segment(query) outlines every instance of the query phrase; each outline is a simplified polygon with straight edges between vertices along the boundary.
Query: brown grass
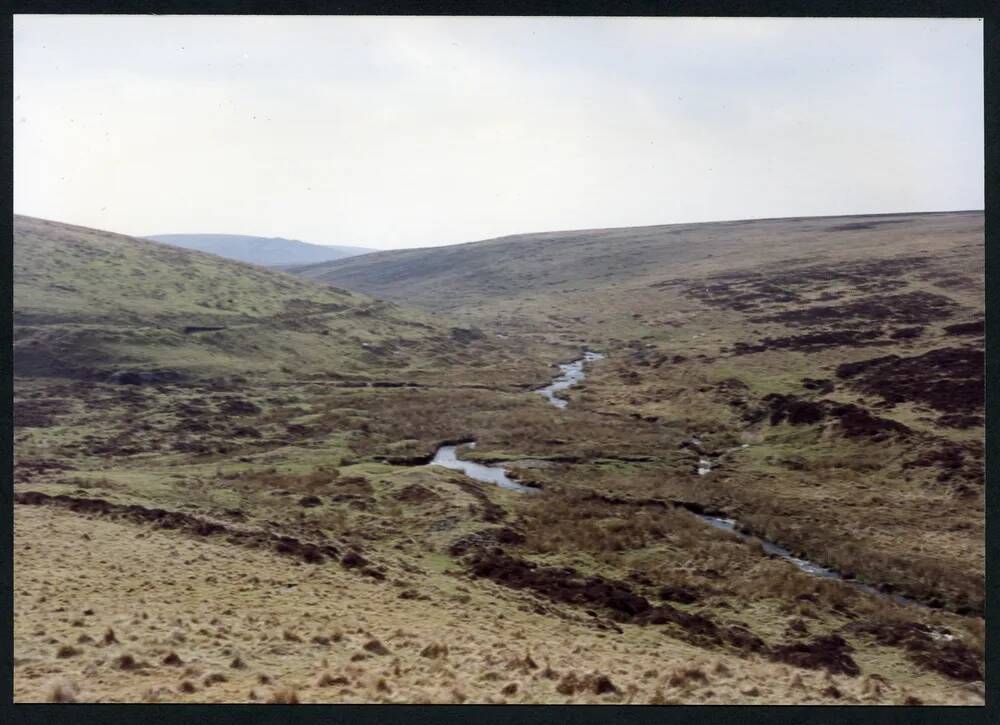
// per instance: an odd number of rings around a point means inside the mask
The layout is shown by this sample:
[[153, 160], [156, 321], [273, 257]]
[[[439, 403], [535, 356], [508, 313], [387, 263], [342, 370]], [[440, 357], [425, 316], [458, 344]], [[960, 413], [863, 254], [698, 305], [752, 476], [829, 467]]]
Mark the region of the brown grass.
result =
[[[505, 697], [520, 702], [649, 702], [658, 689], [681, 702], [744, 702], [736, 686], [760, 689], [759, 701], [781, 700], [787, 695], [767, 684], [785, 680], [778, 666], [722, 653], [715, 659], [740, 678], [726, 677], [721, 667], [699, 664], [701, 649], [675, 641], [660, 628], [625, 625], [623, 635], [610, 635], [573, 607], [559, 607], [563, 616], [532, 611], [530, 595], [500, 590], [490, 582], [460, 582], [470, 600], [465, 606], [451, 602], [457, 581], [441, 574], [420, 582], [429, 599], [398, 599], [395, 586], [362, 577], [335, 564], [324, 567], [288, 567], [271, 551], [233, 549], [166, 530], [134, 540], [135, 523], [83, 518], [69, 511], [20, 506], [15, 518], [17, 570], [30, 573], [44, 551], [24, 548], [28, 531], [47, 537], [44, 574], [27, 575], [14, 595], [35, 599], [44, 579], [64, 581], [68, 589], [87, 589], [96, 610], [106, 616], [135, 657], [158, 662], [171, 652], [162, 647], [177, 631], [185, 633], [193, 664], [185, 666], [172, 691], [159, 690], [159, 700], [246, 701], [250, 690], [271, 683], [267, 693], [258, 690], [258, 701], [268, 701], [271, 689], [309, 681], [311, 686], [296, 688], [298, 701], [485, 702]], [[27, 610], [16, 619], [15, 650], [19, 657], [44, 657], [47, 674], [74, 672], [71, 661], [57, 660], [34, 633], [43, 622], [52, 636], [74, 631], [50, 612], [68, 603], [59, 596]], [[87, 700], [146, 700], [151, 683], [142, 670], [122, 670], [109, 681], [87, 680]], [[29, 662], [14, 669], [19, 700], [44, 700], [44, 679], [32, 678], [36, 667]], [[189, 561], [191, 592], [143, 572], [164, 571], [176, 560]], [[791, 701], [833, 701], [821, 691], [830, 685], [807, 673]], [[697, 666], [710, 680], [685, 691], [668, 685], [671, 672]], [[255, 664], [252, 670], [229, 669], [234, 653], [216, 635], [240, 632], [240, 658]], [[943, 701], [957, 696], [928, 675], [922, 677], [928, 700]], [[837, 702], [860, 702], [862, 685], [839, 677], [833, 680], [844, 696]], [[391, 661], [372, 656], [362, 648], [372, 640], [391, 644]], [[124, 592], [142, 586], [149, 617], [134, 617], [135, 599]], [[432, 644], [443, 646], [439, 632], [448, 631], [448, 658], [420, 656]], [[114, 551], [116, 555], [93, 556], [79, 550], [79, 533], [92, 533], [91, 551]], [[339, 643], [321, 646], [311, 640], [315, 633], [340, 633]], [[901, 696], [895, 674], [880, 696], [884, 702]], [[879, 657], [891, 656], [867, 641], [854, 643]], [[202, 688], [201, 681], [223, 671], [227, 679]], [[304, 634], [299, 641], [285, 641], [281, 634], [285, 629]], [[250, 586], [249, 574], [262, 571], [274, 572]], [[517, 693], [505, 696], [500, 690], [516, 681]], [[764, 608], [753, 626], [763, 626], [769, 616]], [[564, 690], [575, 681], [568, 696], [555, 689], [565, 679]], [[583, 671], [578, 663], [585, 652], [590, 667]], [[389, 578], [415, 578], [397, 569]], [[245, 607], [250, 590], [257, 604]], [[358, 651], [369, 658], [351, 663]], [[266, 601], [281, 601], [280, 613]], [[599, 679], [604, 674], [618, 695]], [[664, 673], [647, 679], [648, 670]]]
[[272, 691], [267, 701], [268, 704], [282, 704], [286, 705], [293, 704], [299, 704], [299, 697], [296, 689], [289, 686], [279, 686]]
[[79, 690], [75, 683], [66, 679], [60, 679], [48, 685], [45, 696], [45, 702], [54, 703], [75, 703], [79, 701]]
[[[750, 702], [896, 702], [915, 692], [931, 703], [981, 700], [870, 637], [848, 637], [863, 675], [855, 682], [776, 667], [719, 647], [705, 665], [706, 649], [678, 642], [676, 628], [608, 622], [571, 602], [550, 601], [487, 581], [465, 582], [453, 544], [504, 526], [519, 534], [498, 544], [514, 557], [627, 585], [647, 599], [733, 628], [744, 627], [775, 647], [835, 634], [852, 622], [900, 616], [906, 622], [946, 626], [981, 654], [982, 619], [898, 608], [844, 585], [812, 578], [680, 510], [588, 500], [591, 491], [631, 500], [675, 498], [722, 509], [757, 533], [820, 563], [958, 608], [982, 601], [982, 497], [938, 478], [951, 459], [910, 466], [923, 449], [976, 438], [977, 429], [946, 431], [907, 403], [871, 411], [900, 421], [932, 439], [846, 440], [837, 425], [748, 424], [742, 415], [772, 393], [856, 403], [854, 391], [806, 392], [802, 380], [831, 376], [819, 369], [891, 352], [915, 355], [940, 343], [938, 324], [928, 324], [921, 337], [861, 350], [831, 347], [807, 354], [783, 349], [728, 357], [732, 345], [811, 332], [746, 318], [781, 313], [779, 308], [743, 314], [685, 289], [739, 259], [749, 268], [758, 264], [742, 247], [713, 240], [726, 249], [725, 259], [688, 260], [685, 272], [632, 264], [612, 270], [628, 283], [479, 307], [495, 324], [530, 333], [476, 367], [463, 365], [475, 356], [442, 345], [433, 355], [465, 362], [405, 371], [427, 388], [338, 388], [319, 382], [225, 382], [163, 387], [18, 380], [18, 402], [55, 400], [41, 426], [17, 428], [18, 488], [54, 494], [92, 488], [117, 505], [181, 511], [243, 528], [357, 549], [367, 564], [345, 571], [338, 562], [274, 562], [270, 551], [237, 549], [221, 535], [212, 537], [65, 512], [18, 509], [15, 682], [19, 698], [44, 699], [43, 683], [58, 672], [76, 679], [92, 655], [112, 662], [120, 639], [137, 660], [160, 663], [172, 647], [183, 647], [189, 687], [221, 671], [229, 678], [200, 691], [207, 701], [240, 701], [259, 684], [299, 683], [298, 700], [409, 702]], [[971, 310], [976, 306], [975, 237], [965, 216], [908, 221], [880, 253], [947, 250], [931, 265], [874, 282], [948, 295]], [[442, 440], [469, 436], [480, 441], [470, 458], [517, 461], [516, 470], [545, 491], [531, 498], [470, 482], [454, 472], [414, 466]], [[553, 359], [569, 359], [584, 341], [608, 353], [561, 412], [527, 392], [455, 388], [459, 381], [530, 386], [544, 382]], [[150, 689], [150, 668], [117, 670], [114, 682], [85, 681], [87, 700], [190, 699], [191, 692]], [[101, 614], [86, 626], [114, 626], [101, 647], [66, 660], [54, 655], [60, 643], [81, 640], [76, 606], [45, 582], [58, 581]], [[704, 478], [692, 473], [697, 454], [678, 445], [694, 432], [714, 451], [750, 442]], [[852, 231], [820, 266], [825, 273], [873, 248]], [[751, 244], [781, 269], [758, 268], [767, 277], [787, 271], [788, 244], [757, 236]], [[811, 298], [826, 290], [856, 305], [867, 292], [839, 284], [790, 287]], [[973, 286], [933, 289], [941, 272], [968, 278]], [[730, 242], [756, 228], [752, 224], [723, 227]], [[383, 338], [372, 366], [392, 359]], [[409, 485], [426, 494], [411, 502], [398, 495]], [[355, 366], [330, 381], [371, 375]], [[962, 485], [975, 488], [971, 452]], [[594, 691], [600, 673], [619, 691]], [[373, 641], [392, 654], [386, 659], [366, 646]], [[246, 658], [254, 672], [230, 666]], [[287, 377], [299, 373], [284, 359]]]

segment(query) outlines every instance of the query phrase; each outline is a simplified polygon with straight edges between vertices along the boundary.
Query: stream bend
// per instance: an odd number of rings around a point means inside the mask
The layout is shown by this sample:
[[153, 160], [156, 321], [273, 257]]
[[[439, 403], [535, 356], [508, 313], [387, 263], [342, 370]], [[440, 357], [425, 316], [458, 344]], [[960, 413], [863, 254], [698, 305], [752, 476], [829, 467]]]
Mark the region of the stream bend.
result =
[[[846, 578], [838, 572], [794, 555], [787, 549], [767, 540], [744, 533], [734, 519], [718, 516], [712, 516], [692, 511], [694, 515], [709, 525], [729, 533], [744, 541], [756, 540], [760, 542], [766, 554], [786, 560], [805, 573], [817, 577], [841, 581], [863, 591], [905, 606], [918, 604], [913, 600], [899, 595], [886, 593], [876, 588], [853, 579]], [[437, 465], [460, 471], [477, 481], [524, 493], [537, 493], [539, 489], [526, 486], [511, 479], [504, 467], [487, 465], [458, 458], [458, 450], [463, 447], [474, 448], [477, 442], [472, 441], [467, 443], [447, 444], [438, 447], [429, 465]], [[585, 379], [584, 364], [605, 357], [599, 353], [587, 351], [583, 357], [570, 363], [560, 365], [561, 373], [549, 386], [532, 391], [544, 395], [554, 407], [562, 409], [568, 405], [568, 401], [555, 395], [558, 391], [564, 390]], [[698, 475], [703, 476], [710, 472], [715, 462], [708, 457], [700, 457], [697, 468]], [[700, 450], [700, 440], [693, 436], [691, 440], [696, 450]]]

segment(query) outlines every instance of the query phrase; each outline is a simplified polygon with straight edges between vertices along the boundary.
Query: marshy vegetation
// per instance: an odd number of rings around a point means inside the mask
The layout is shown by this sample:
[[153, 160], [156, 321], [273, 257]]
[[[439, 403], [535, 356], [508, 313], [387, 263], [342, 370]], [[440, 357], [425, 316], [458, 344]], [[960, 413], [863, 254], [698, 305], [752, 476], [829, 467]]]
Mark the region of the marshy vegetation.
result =
[[[526, 297], [455, 286], [398, 290], [431, 309], [468, 305], [460, 324], [275, 273], [183, 253], [176, 259], [114, 235], [30, 220], [18, 220], [15, 432], [16, 556], [15, 681], [19, 699], [52, 701], [461, 702], [981, 702], [984, 573], [980, 380], [981, 216], [956, 214], [907, 217], [896, 224], [855, 227], [819, 220], [755, 222], [712, 229], [710, 258], [697, 230], [639, 229], [619, 263], [587, 256], [612, 242], [598, 232], [565, 240], [569, 269], [611, 275], [586, 289], [525, 276]], [[825, 566], [930, 605], [906, 607], [840, 582], [808, 575], [750, 542], [708, 526], [689, 510], [725, 512], [752, 534]], [[481, 485], [452, 470], [422, 466], [443, 442], [476, 439], [461, 456], [503, 466], [537, 495]], [[606, 352], [559, 410], [531, 392], [588, 345]], [[838, 234], [839, 247], [824, 260], [790, 263], [805, 232]], [[61, 271], [41, 253], [57, 242], [71, 247], [71, 263]], [[869, 259], [873, 236], [897, 259]], [[939, 387], [917, 374], [931, 361]], [[227, 327], [184, 335], [183, 326]], [[700, 458], [712, 459], [711, 472], [697, 475]], [[148, 293], [153, 302], [121, 306]]]

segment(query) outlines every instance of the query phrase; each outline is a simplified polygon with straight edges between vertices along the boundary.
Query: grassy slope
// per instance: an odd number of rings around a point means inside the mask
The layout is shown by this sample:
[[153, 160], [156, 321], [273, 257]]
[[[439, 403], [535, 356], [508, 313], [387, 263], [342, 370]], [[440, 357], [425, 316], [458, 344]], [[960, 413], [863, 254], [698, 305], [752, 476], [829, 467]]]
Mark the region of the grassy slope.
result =
[[[696, 280], [692, 265], [644, 267], [605, 286], [569, 294], [536, 281], [520, 297], [438, 298], [442, 306], [466, 305], [486, 338], [470, 341], [428, 320], [427, 336], [415, 345], [385, 344], [402, 338], [413, 315], [397, 308], [377, 308], [373, 322], [352, 318], [346, 334], [361, 336], [374, 326], [386, 329], [377, 350], [401, 350], [400, 365], [306, 330], [293, 344], [281, 337], [300, 315], [281, 317], [288, 298], [274, 292], [276, 303], [256, 300], [256, 284], [246, 302], [267, 311], [227, 334], [270, 345], [266, 353], [229, 352], [189, 335], [171, 365], [198, 359], [197, 369], [261, 375], [237, 386], [209, 378], [152, 387], [22, 376], [15, 383], [15, 488], [183, 512], [241, 530], [354, 547], [384, 573], [381, 583], [335, 563], [293, 565], [278, 554], [121, 518], [19, 504], [15, 690], [20, 701], [51, 698], [53, 678], [68, 677], [85, 700], [266, 700], [278, 684], [296, 686], [303, 701], [504, 701], [555, 702], [982, 702], [979, 683], [964, 683], [927, 664], [981, 657], [983, 620], [947, 612], [900, 608], [844, 585], [804, 575], [682, 512], [582, 499], [595, 491], [628, 499], [678, 498], [720, 505], [815, 559], [836, 556], [848, 565], [884, 564], [859, 573], [948, 595], [973, 595], [981, 565], [981, 499], [958, 498], [952, 483], [935, 481], [940, 468], [908, 470], [899, 467], [921, 442], [846, 440], [828, 420], [823, 426], [743, 425], [723, 380], [741, 376], [751, 407], [769, 392], [801, 390], [800, 377], [829, 377], [823, 366], [883, 353], [883, 347], [782, 350], [731, 357], [721, 349], [785, 326], [747, 318], [767, 311], [735, 311], [684, 286]], [[525, 538], [502, 545], [513, 557], [625, 582], [651, 601], [710, 618], [721, 627], [744, 627], [774, 648], [837, 633], [852, 646], [859, 678], [773, 662], [731, 646], [698, 640], [696, 628], [621, 622], [605, 607], [557, 601], [544, 592], [501, 586], [473, 571], [453, 545], [469, 536], [509, 526]], [[74, 286], [50, 252], [19, 267], [18, 312], [37, 315], [32, 325], [51, 335], [126, 324], [136, 308], [156, 320], [157, 303], [142, 296], [160, 280], [191, 277], [168, 256], [149, 287], [130, 288], [112, 266], [100, 266], [85, 291], [104, 311], [81, 323], [70, 314], [82, 300], [48, 302], [52, 282]], [[972, 312], [977, 301], [975, 256], [981, 254], [981, 217], [923, 219], [945, 226], [856, 239], [837, 253], [849, 264], [851, 255], [887, 257], [922, 250], [942, 253], [933, 269], [973, 280], [949, 292]], [[471, 436], [481, 441], [475, 456], [515, 460], [516, 471], [546, 488], [541, 497], [473, 485], [459, 473], [398, 464], [431, 451], [436, 441]], [[582, 341], [609, 352], [561, 413], [522, 388], [543, 379], [548, 361], [570, 355]], [[95, 348], [88, 337], [58, 354], [100, 355], [101, 366], [165, 367], [166, 347]], [[351, 377], [423, 380], [425, 388], [341, 388], [301, 351], [314, 343], [338, 371], [356, 364]], [[948, 653], [926, 633], [916, 653], [849, 628], [855, 624], [914, 632], [916, 626], [950, 630], [962, 646]], [[749, 440], [753, 445], [706, 478], [692, 474], [697, 455], [678, 446], [692, 431], [714, 448]], [[444, 658], [420, 655], [447, 613], [454, 653]], [[619, 691], [601, 693], [564, 684], [569, 672], [608, 675]], [[262, 298], [277, 280], [300, 285], [294, 295], [345, 295], [258, 270]], [[922, 340], [893, 344], [909, 354], [949, 339], [935, 320]], [[190, 303], [169, 304], [159, 325], [199, 324], [186, 321]], [[907, 285], [947, 292], [922, 276], [929, 270], [906, 270]], [[149, 664], [135, 673], [116, 668], [122, 652]], [[106, 647], [100, 639], [104, 626], [114, 626], [121, 642]], [[362, 647], [373, 636], [393, 653], [379, 656]], [[310, 641], [340, 627], [345, 635], [331, 644]], [[903, 405], [881, 414], [928, 417]], [[693, 603], [677, 602], [664, 588], [688, 591]], [[224, 670], [228, 681], [205, 686], [203, 677]], [[323, 670], [347, 684], [319, 687]], [[793, 257], [790, 237], [770, 258]], [[807, 468], [790, 468], [782, 460], [798, 455]], [[931, 420], [920, 435], [947, 432]], [[185, 665], [161, 663], [175, 649]], [[247, 670], [228, 666], [236, 654], [249, 664]], [[877, 554], [899, 555], [894, 571]], [[655, 287], [673, 274], [686, 284]], [[977, 429], [949, 431], [968, 442]], [[57, 656], [64, 644], [80, 650], [69, 657]], [[806, 220], [816, 231], [835, 224]], [[188, 694], [179, 686], [186, 679], [197, 688]]]
[[[943, 235], [952, 236], [982, 225], [982, 212], [759, 220], [527, 234], [443, 247], [381, 252], [331, 262], [292, 268], [293, 273], [433, 310], [463, 307], [485, 308], [542, 294], [564, 311], [569, 306], [551, 295], [568, 295], [568, 301], [575, 302], [574, 292], [590, 292], [612, 288], [641, 288], [650, 281], [700, 276], [717, 270], [734, 271], [770, 262], [795, 262], [833, 260], [854, 255], [888, 256], [941, 245]], [[875, 228], [841, 229], [837, 226], [876, 224]]]
[[[401, 599], [397, 596], [425, 578], [424, 567], [411, 569], [397, 585], [377, 582], [343, 571], [291, 565], [271, 552], [244, 551], [167, 532], [148, 535], [125, 523], [89, 520], [67, 512], [28, 508], [17, 516], [15, 556], [19, 579], [15, 602], [16, 702], [44, 702], [60, 691], [81, 702], [268, 702], [290, 689], [302, 703], [600, 703], [723, 704], [735, 702], [904, 704], [908, 697], [976, 704], [976, 695], [918, 677], [902, 685], [749, 661], [664, 638], [643, 640], [630, 631], [626, 640], [575, 620], [557, 620], [558, 636], [553, 636], [553, 617], [521, 607], [518, 594], [493, 586], [470, 607], [468, 588], [453, 577], [441, 576], [419, 587], [421, 599]], [[597, 669], [620, 691], [606, 694], [560, 689], [572, 674], [582, 679]], [[77, 539], [87, 536], [89, 546], [71, 546], [56, 558], [31, 541]], [[62, 642], [76, 648], [78, 654], [55, 660], [51, 654]], [[129, 670], [115, 666], [123, 655], [131, 655], [140, 666]], [[373, 654], [365, 645], [380, 641], [387, 654]], [[47, 601], [40, 605], [28, 592], [46, 591]], [[102, 638], [110, 628], [118, 641], [104, 646]], [[178, 658], [172, 666], [162, 663], [171, 653]]]
[[[292, 276], [205, 254], [115, 234], [25, 217], [15, 217], [14, 273], [15, 367], [18, 375], [67, 375], [102, 379], [115, 370], [169, 370], [185, 375], [255, 375], [271, 377], [310, 376], [361, 378], [390, 374], [399, 379], [466, 362], [466, 348], [449, 338], [449, 330], [426, 315], [362, 295], [305, 281]], [[187, 326], [225, 328], [184, 334]]]

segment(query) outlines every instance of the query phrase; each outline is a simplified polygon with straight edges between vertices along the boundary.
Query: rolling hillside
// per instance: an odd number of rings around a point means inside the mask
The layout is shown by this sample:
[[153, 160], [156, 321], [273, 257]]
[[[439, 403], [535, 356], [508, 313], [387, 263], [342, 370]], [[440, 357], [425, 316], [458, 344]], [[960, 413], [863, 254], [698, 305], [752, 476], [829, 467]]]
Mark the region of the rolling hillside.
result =
[[[978, 611], [982, 601], [982, 520], [984, 395], [983, 215], [980, 211], [824, 218], [799, 218], [532, 234], [445, 247], [382, 253], [294, 270], [305, 277], [345, 285], [435, 312], [455, 315], [506, 334], [589, 346], [606, 356], [576, 395], [587, 406], [614, 415], [697, 432], [717, 450], [740, 445], [738, 456], [692, 493], [704, 505], [739, 510], [752, 531], [838, 569], [842, 567], [962, 611]], [[865, 503], [845, 514], [845, 501]], [[919, 540], [920, 556], [905, 548]]]
[[357, 378], [391, 369], [397, 377], [426, 366], [448, 365], [445, 357], [453, 352], [460, 357], [467, 348], [454, 342], [447, 327], [436, 326], [426, 316], [362, 295], [310, 282], [279, 272], [145, 240], [38, 219], [16, 216], [14, 246], [14, 362], [17, 376], [65, 376], [100, 380], [130, 372], [168, 381], [190, 376], [252, 374], [269, 376], [310, 375]]
[[162, 234], [146, 236], [147, 239], [175, 246], [213, 254], [235, 260], [263, 266], [280, 267], [324, 262], [372, 252], [372, 249], [352, 246], [318, 245], [290, 239], [227, 234]]
[[931, 251], [973, 240], [982, 235], [983, 213], [973, 212], [777, 219], [524, 234], [444, 247], [378, 252], [360, 257], [292, 268], [292, 273], [434, 311], [458, 309], [485, 310], [498, 304], [547, 294], [546, 305], [565, 311], [578, 305], [578, 297], [589, 298], [598, 290], [646, 289], [649, 283], [752, 268], [768, 262], [791, 263], [834, 261], [858, 255], [880, 256]]
[[[981, 212], [877, 219], [813, 219], [547, 235], [357, 258], [343, 263], [387, 293], [437, 311], [434, 316], [292, 275], [138, 239], [24, 217], [15, 219], [15, 692], [22, 701], [647, 703], [980, 704], [984, 701], [983, 248]], [[537, 392], [587, 349], [597, 352], [558, 408]], [[444, 449], [519, 483], [509, 488], [433, 463]]]

